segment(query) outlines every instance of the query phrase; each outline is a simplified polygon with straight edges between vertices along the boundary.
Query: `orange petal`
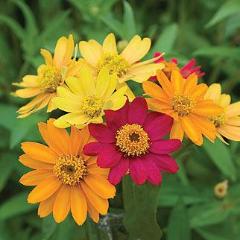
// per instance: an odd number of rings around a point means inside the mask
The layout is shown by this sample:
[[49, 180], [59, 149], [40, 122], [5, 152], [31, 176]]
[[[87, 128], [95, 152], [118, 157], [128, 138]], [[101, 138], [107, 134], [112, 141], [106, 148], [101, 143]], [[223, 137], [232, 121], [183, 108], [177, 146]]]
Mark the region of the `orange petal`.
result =
[[171, 82], [173, 87], [174, 95], [181, 95], [183, 92], [184, 82], [187, 81], [183, 79], [182, 76], [179, 71], [175, 70], [174, 70], [171, 75]]
[[93, 206], [90, 202], [91, 201], [87, 200], [87, 204], [88, 212], [90, 216], [95, 223], [98, 223], [99, 221], [99, 213]]
[[44, 145], [38, 143], [32, 142], [25, 142], [21, 144], [21, 145], [22, 150], [31, 158], [36, 159], [36, 160], [48, 163], [55, 163], [57, 158], [57, 155], [48, 147]]
[[199, 99], [199, 98], [203, 98], [206, 93], [208, 88], [206, 84], [200, 83], [202, 84], [198, 84], [196, 87], [192, 88], [192, 90], [190, 94], [192, 98]]
[[192, 93], [192, 89], [194, 89], [196, 87], [197, 83], [197, 76], [196, 74], [192, 74], [189, 76], [188, 77], [185, 82], [184, 91], [184, 95], [190, 95], [191, 91]]
[[198, 115], [207, 117], [220, 115], [221, 114], [223, 113], [223, 108], [215, 104], [214, 104], [212, 100], [205, 100], [198, 102], [194, 109], [193, 108], [192, 112]]
[[53, 216], [56, 222], [59, 223], [63, 221], [67, 216], [69, 212], [71, 204], [70, 203], [70, 199], [71, 187], [70, 187], [67, 185], [62, 185], [57, 194], [53, 207]]
[[173, 91], [171, 83], [167, 77], [164, 73], [164, 72], [160, 70], [158, 71], [157, 72], [157, 79], [160, 84], [165, 92], [168, 96], [172, 96], [173, 95]]
[[24, 154], [19, 157], [19, 161], [25, 166], [33, 169], [51, 169], [53, 168], [53, 164], [47, 163], [33, 159], [29, 156], [26, 154]]
[[85, 183], [87, 184], [89, 188], [99, 196], [105, 199], [112, 198], [114, 197], [116, 193], [116, 189], [115, 188], [107, 179], [102, 176], [98, 175], [91, 175], [89, 174], [88, 176], [84, 178]]
[[38, 210], [38, 215], [42, 218], [47, 216], [52, 212], [54, 203], [55, 202], [56, 194], [56, 193], [54, 194], [47, 199], [41, 202], [40, 202]]
[[72, 215], [75, 221], [78, 225], [82, 225], [85, 221], [87, 216], [87, 203], [86, 198], [80, 186], [76, 186], [71, 188], [71, 209]]
[[182, 117], [181, 119], [181, 123], [184, 131], [189, 138], [190, 139], [197, 145], [201, 145], [203, 144], [203, 140], [202, 135], [199, 129], [194, 124], [190, 118], [191, 117]]
[[170, 138], [173, 139], [178, 139], [182, 141], [184, 136], [184, 132], [180, 121], [174, 121], [170, 134]]
[[53, 177], [49, 177], [49, 178], [44, 180], [33, 189], [28, 196], [28, 202], [31, 203], [35, 203], [40, 202], [45, 200], [55, 193], [59, 188], [62, 184], [55, 176]]
[[27, 186], [34, 186], [40, 184], [43, 180], [48, 178], [49, 177], [53, 176], [53, 172], [51, 170], [41, 169], [37, 169], [39, 170], [34, 170], [25, 174], [20, 178], [19, 182], [24, 185]]
[[91, 164], [93, 165], [88, 165], [88, 170], [89, 174], [94, 175], [101, 175], [105, 177], [107, 177], [109, 173], [109, 169], [107, 168], [101, 168], [96, 165], [98, 164]]
[[96, 194], [82, 181], [81, 184], [81, 186], [86, 196], [89, 201], [94, 207], [98, 212], [104, 215], [107, 214], [108, 208], [109, 207], [108, 200], [106, 200], [100, 197]]
[[209, 140], [213, 142], [215, 140], [217, 131], [214, 125], [211, 121], [208, 120], [208, 118], [199, 116], [194, 114], [191, 114], [191, 120], [193, 121], [194, 125], [198, 127], [201, 131], [203, 135], [207, 137]]
[[145, 92], [145, 93], [153, 98], [159, 99], [165, 102], [166, 101], [168, 101], [168, 97], [162, 89], [161, 87], [160, 87], [156, 84], [152, 82], [148, 81], [147, 81], [142, 84], [144, 85], [142, 85]]

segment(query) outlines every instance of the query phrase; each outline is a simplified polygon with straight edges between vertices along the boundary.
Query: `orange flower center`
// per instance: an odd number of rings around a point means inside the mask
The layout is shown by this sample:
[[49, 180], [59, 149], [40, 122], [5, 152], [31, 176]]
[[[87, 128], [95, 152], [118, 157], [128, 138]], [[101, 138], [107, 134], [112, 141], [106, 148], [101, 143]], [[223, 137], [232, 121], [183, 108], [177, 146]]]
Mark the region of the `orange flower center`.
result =
[[90, 118], [95, 118], [100, 116], [102, 112], [103, 108], [103, 103], [102, 99], [100, 99], [94, 96], [88, 96], [82, 100], [81, 107], [82, 112]]
[[181, 117], [183, 117], [189, 115], [191, 113], [192, 109], [194, 106], [194, 102], [190, 97], [186, 96], [178, 95], [180, 96], [174, 96], [172, 100], [172, 109]]
[[222, 126], [223, 124], [224, 126], [225, 120], [225, 115], [223, 114], [220, 115], [212, 117], [210, 117], [210, 119], [214, 124], [216, 128], [218, 128]]
[[148, 135], [144, 130], [139, 124], [126, 124], [119, 129], [116, 134], [116, 145], [122, 153], [123, 153], [130, 157], [139, 156], [146, 154], [149, 149], [150, 145], [149, 140], [150, 142]]
[[57, 87], [63, 84], [63, 81], [61, 73], [58, 69], [52, 66], [49, 66], [45, 65], [40, 69], [39, 74], [40, 85], [42, 89], [46, 92], [52, 93], [56, 91]]
[[62, 182], [64, 184], [72, 186], [77, 185], [87, 174], [88, 173], [86, 163], [84, 159], [80, 156], [75, 156], [68, 155], [64, 156], [61, 156], [56, 163], [53, 169], [53, 170], [55, 174]]
[[121, 56], [116, 54], [111, 54], [107, 53], [109, 54], [104, 54], [98, 63], [97, 68], [97, 70], [98, 74], [102, 68], [105, 67], [108, 69], [110, 74], [115, 75], [119, 78], [124, 77], [122, 76], [126, 75], [129, 65], [127, 61]]

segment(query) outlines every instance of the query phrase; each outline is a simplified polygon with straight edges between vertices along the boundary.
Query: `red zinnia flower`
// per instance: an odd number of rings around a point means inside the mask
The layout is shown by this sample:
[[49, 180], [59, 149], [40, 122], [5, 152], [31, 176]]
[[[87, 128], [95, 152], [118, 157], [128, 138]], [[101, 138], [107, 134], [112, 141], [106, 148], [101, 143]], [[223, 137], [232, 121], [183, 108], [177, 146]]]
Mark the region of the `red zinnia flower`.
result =
[[176, 161], [168, 154], [180, 148], [181, 142], [175, 139], [167, 140], [163, 139], [164, 136], [169, 133], [172, 126], [172, 119], [168, 116], [154, 112], [149, 112], [145, 98], [138, 97], [131, 103], [127, 102], [124, 107], [116, 111], [105, 111], [106, 121], [106, 125], [102, 124], [93, 124], [89, 125], [89, 129], [92, 136], [94, 136], [97, 141], [85, 145], [84, 153], [88, 155], [98, 155], [97, 162], [98, 165], [103, 168], [110, 168], [109, 181], [113, 184], [117, 184], [128, 171], [136, 184], [143, 184], [146, 180], [155, 185], [160, 184], [162, 179], [161, 172], [177, 173], [178, 167]]

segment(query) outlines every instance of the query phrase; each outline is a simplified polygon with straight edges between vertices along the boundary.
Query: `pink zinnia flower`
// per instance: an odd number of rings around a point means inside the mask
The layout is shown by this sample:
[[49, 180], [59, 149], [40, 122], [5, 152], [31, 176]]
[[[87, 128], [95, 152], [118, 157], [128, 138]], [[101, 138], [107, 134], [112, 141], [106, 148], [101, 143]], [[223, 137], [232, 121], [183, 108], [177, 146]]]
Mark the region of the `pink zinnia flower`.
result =
[[87, 155], [98, 155], [97, 162], [98, 165], [103, 168], [110, 168], [109, 181], [113, 184], [118, 184], [126, 173], [129, 173], [133, 180], [137, 184], [143, 184], [146, 180], [155, 185], [161, 184], [162, 179], [161, 172], [177, 173], [178, 169], [177, 163], [175, 161], [169, 154], [180, 148], [181, 142], [175, 139], [167, 140], [163, 139], [164, 136], [168, 134], [172, 126], [172, 118], [168, 116], [154, 112], [149, 112], [145, 98], [138, 97], [131, 103], [127, 102], [124, 107], [116, 111], [105, 111], [106, 121], [106, 125], [102, 124], [93, 124], [89, 125], [90, 134], [98, 141], [87, 144], [84, 148], [84, 153]]

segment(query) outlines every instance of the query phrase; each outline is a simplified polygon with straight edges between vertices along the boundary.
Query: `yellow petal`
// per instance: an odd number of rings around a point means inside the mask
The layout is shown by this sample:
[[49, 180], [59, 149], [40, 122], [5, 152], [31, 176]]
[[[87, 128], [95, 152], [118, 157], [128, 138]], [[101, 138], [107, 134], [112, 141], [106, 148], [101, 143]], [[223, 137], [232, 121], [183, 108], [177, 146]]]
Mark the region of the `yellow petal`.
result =
[[52, 55], [51, 54], [48, 50], [44, 49], [41, 49], [40, 52], [41, 54], [44, 58], [46, 65], [52, 65], [53, 63]]
[[226, 126], [223, 126], [219, 128], [218, 127], [218, 132], [222, 135], [228, 139], [235, 141], [240, 141], [240, 127], [232, 126], [228, 125], [224, 125]]
[[122, 57], [127, 60], [129, 64], [132, 64], [138, 61], [144, 57], [148, 52], [150, 48], [151, 44], [151, 40], [148, 38], [141, 39], [141, 38], [137, 35], [133, 37], [127, 46], [123, 51], [121, 54]]
[[226, 115], [229, 117], [233, 117], [238, 116], [240, 115], [240, 102], [236, 102], [236, 103], [231, 104], [227, 107], [226, 111]]
[[197, 83], [197, 81], [198, 79], [196, 74], [191, 74], [186, 80], [184, 86], [184, 95], [191, 95], [189, 94], [193, 91], [191, 90], [196, 87]]
[[52, 99], [53, 104], [59, 109], [60, 109], [66, 112], [74, 112], [76, 113], [81, 111], [81, 106], [80, 102], [76, 102], [71, 99], [68, 98], [56, 97]]
[[28, 196], [28, 202], [31, 203], [35, 203], [40, 202], [45, 200], [51, 196], [59, 189], [62, 184], [55, 176], [51, 177], [50, 177], [44, 180], [33, 189]]
[[216, 83], [212, 84], [211, 84], [208, 89], [206, 93], [204, 98], [206, 99], [210, 99], [214, 101], [216, 103], [218, 103], [221, 95], [221, 85]]
[[184, 136], [184, 132], [180, 121], [174, 121], [170, 134], [170, 138], [173, 139], [180, 139], [178, 140], [182, 141]]
[[87, 202], [84, 194], [80, 186], [76, 186], [71, 188], [71, 209], [72, 215], [75, 221], [78, 225], [82, 225], [85, 221], [87, 216]]
[[231, 100], [231, 96], [226, 94], [222, 94], [219, 99], [219, 100], [218, 104], [222, 107], [225, 108], [230, 104]]
[[110, 183], [107, 179], [102, 176], [98, 175], [88, 175], [84, 180], [85, 182], [92, 191], [96, 193], [99, 197], [106, 199], [115, 197], [116, 191], [115, 187], [111, 184]]
[[103, 43], [103, 52], [105, 53], [109, 53], [114, 55], [119, 53], [117, 53], [116, 41], [115, 37], [113, 33], [109, 33], [111, 34], [108, 34]]
[[13, 83], [13, 85], [21, 87], [28, 87], [30, 88], [39, 87], [39, 80], [38, 76], [34, 75], [25, 75], [22, 80], [22, 82], [18, 83]]
[[43, 91], [39, 88], [28, 88], [24, 89], [20, 89], [15, 92], [16, 96], [23, 98], [30, 98], [35, 96], [41, 93]]

